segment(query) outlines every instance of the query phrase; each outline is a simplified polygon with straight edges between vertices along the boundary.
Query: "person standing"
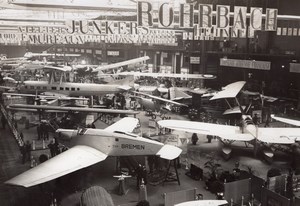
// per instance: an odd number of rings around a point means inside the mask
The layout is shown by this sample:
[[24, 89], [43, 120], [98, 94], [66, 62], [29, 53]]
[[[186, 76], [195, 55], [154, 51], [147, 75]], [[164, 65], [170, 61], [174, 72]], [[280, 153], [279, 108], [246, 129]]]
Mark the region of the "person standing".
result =
[[41, 136], [41, 125], [39, 125], [38, 124], [37, 129], [38, 140], [42, 139]]
[[1, 120], [2, 124], [2, 128], [5, 129], [6, 127], [6, 122], [7, 124], [5, 116], [2, 114]]
[[142, 181], [143, 176], [142, 169], [143, 169], [141, 164], [139, 164], [135, 171], [136, 172], [137, 180], [137, 185], [136, 186], [138, 190], [139, 188], [139, 187]]
[[30, 160], [31, 156], [31, 145], [29, 141], [27, 140], [25, 145], [26, 155], [26, 159]]
[[20, 146], [20, 150], [22, 155], [22, 164], [25, 164], [26, 158], [26, 148], [23, 142], [22, 142]]

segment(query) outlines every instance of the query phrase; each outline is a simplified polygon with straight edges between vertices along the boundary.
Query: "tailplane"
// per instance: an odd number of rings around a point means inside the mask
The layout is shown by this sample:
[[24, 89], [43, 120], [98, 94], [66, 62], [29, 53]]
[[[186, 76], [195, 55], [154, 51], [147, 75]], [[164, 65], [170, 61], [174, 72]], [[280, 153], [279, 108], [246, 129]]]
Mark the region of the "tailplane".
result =
[[183, 150], [179, 148], [172, 145], [165, 145], [158, 151], [157, 155], [158, 155], [162, 158], [169, 160], [172, 160], [176, 158], [178, 158], [182, 151]]
[[175, 87], [171, 87], [170, 89], [169, 87], [170, 96], [170, 100], [176, 101], [174, 100], [189, 99], [193, 97], [189, 95]]

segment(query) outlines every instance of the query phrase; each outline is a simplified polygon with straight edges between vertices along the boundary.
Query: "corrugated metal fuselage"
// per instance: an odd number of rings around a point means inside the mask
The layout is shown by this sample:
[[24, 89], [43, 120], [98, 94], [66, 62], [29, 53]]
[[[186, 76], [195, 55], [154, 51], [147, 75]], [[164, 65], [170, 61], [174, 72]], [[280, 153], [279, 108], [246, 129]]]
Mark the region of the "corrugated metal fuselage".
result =
[[21, 87], [21, 92], [27, 93], [31, 93], [35, 94], [37, 91], [37, 93], [48, 92], [59, 93], [64, 95], [73, 96], [84, 96], [101, 95], [111, 93], [117, 93], [122, 91], [119, 87], [120, 85], [105, 84], [85, 83], [71, 83], [67, 82], [59, 84], [59, 83], [50, 84], [46, 81], [25, 81], [23, 87]]

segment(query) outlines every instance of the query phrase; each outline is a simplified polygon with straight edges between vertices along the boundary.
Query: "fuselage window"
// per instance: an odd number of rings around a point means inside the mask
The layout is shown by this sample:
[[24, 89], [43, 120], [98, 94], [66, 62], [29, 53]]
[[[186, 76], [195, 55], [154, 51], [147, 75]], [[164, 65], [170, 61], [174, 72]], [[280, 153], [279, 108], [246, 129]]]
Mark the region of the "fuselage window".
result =
[[75, 91], [75, 88], [71, 88], [72, 91]]
[[64, 89], [69, 91], [70, 90], [69, 87], [64, 87], [66, 88]]
[[34, 89], [34, 86], [30, 86], [30, 89]]
[[43, 86], [43, 90], [47, 90], [47, 87], [45, 86]]
[[81, 88], [77, 88], [77, 91], [81, 90], [79, 89]]
[[51, 90], [56, 90], [56, 87], [51, 87]]
[[28, 86], [27, 85], [23, 88], [28, 89]]
[[60, 90], [64, 90], [64, 88], [62, 87], [60, 87]]
[[115, 138], [115, 141], [119, 141], [119, 138]]
[[40, 89], [40, 86], [37, 86], [37, 89]]

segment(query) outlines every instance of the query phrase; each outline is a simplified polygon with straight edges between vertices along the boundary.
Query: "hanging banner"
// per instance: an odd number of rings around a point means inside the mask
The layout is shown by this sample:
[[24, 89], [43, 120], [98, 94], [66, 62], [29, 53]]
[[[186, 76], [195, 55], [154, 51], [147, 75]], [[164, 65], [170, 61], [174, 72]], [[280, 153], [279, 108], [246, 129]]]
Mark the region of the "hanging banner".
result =
[[221, 58], [220, 61], [220, 66], [233, 67], [246, 68], [253, 69], [266, 70], [270, 70], [271, 64], [271, 62], [267, 61], [263, 61], [247, 60], [231, 59], [227, 59]]
[[284, 28], [280, 30], [277, 29], [277, 22], [278, 10], [271, 8], [265, 8], [265, 14], [263, 9], [258, 7], [250, 7], [247, 14], [247, 7], [241, 6], [185, 3], [177, 3], [173, 1], [155, 2], [146, 0], [144, 1], [137, 1], [136, 7], [137, 19], [132, 21], [88, 20], [67, 20], [59, 26], [44, 26], [28, 25], [11, 27], [11, 24], [8, 31], [6, 27], [0, 27], [0, 44], [14, 44], [18, 45], [43, 44], [74, 44], [97, 43], [124, 44], [135, 44], [140, 45], [144, 44], [153, 45], [157, 45], [178, 46], [177, 36], [181, 36], [183, 40], [213, 40], [221, 38], [243, 38], [247, 37], [251, 38], [255, 37], [255, 31], [275, 31], [279, 34], [283, 35], [296, 36], [300, 35], [297, 28]]

